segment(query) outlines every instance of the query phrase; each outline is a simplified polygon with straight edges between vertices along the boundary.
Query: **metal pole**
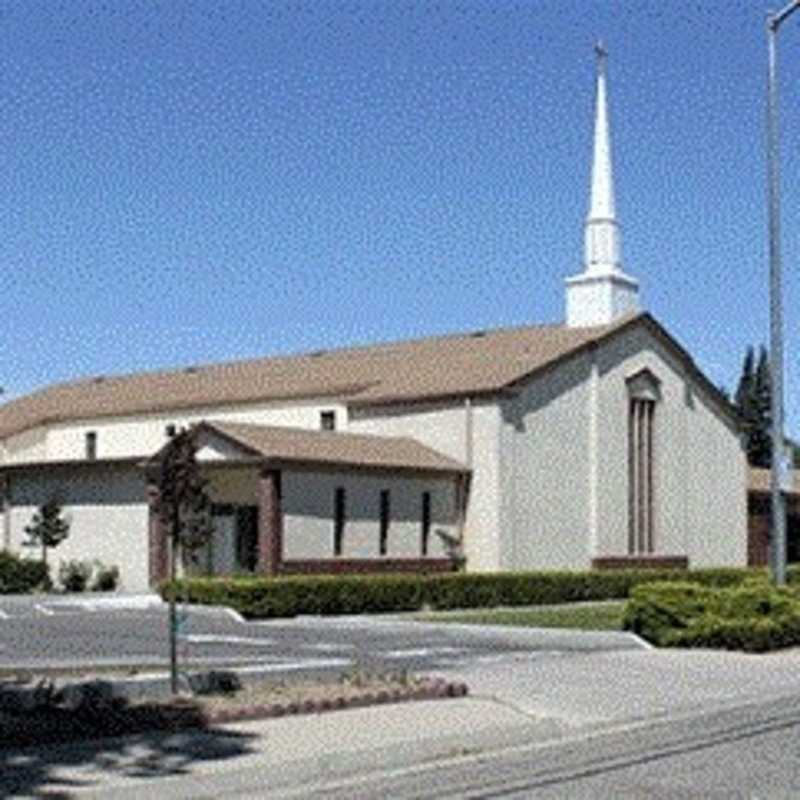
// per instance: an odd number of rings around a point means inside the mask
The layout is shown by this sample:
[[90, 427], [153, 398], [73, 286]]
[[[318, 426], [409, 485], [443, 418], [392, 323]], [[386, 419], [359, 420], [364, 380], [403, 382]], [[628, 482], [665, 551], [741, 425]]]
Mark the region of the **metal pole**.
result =
[[170, 579], [169, 602], [169, 638], [170, 660], [170, 679], [171, 693], [175, 696], [178, 692], [177, 641], [177, 631], [178, 625], [175, 593], [177, 533], [179, 522], [179, 514], [176, 506], [173, 516], [169, 550], [170, 556]]
[[767, 22], [768, 48], [768, 90], [767, 143], [769, 252], [770, 292], [770, 360], [772, 447], [770, 482], [771, 510], [770, 535], [770, 563], [773, 581], [778, 585], [786, 584], [786, 520], [785, 501], [781, 489], [781, 472], [784, 445], [783, 424], [783, 331], [782, 308], [782, 275], [780, 245], [780, 193], [777, 68], [777, 35], [780, 24], [792, 13], [800, 7], [800, 0], [795, 0], [777, 13], [769, 16]]

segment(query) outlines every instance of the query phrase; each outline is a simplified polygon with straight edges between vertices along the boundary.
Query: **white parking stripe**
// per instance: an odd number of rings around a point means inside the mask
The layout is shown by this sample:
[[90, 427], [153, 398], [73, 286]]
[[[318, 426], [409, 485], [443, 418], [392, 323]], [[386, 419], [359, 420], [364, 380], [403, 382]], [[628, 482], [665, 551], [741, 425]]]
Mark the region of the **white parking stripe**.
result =
[[464, 653], [469, 651], [462, 648], [446, 647], [438, 648], [421, 648], [400, 650], [388, 651], [380, 655], [386, 658], [394, 658], [398, 659], [403, 658], [420, 657], [442, 655], [450, 655]]
[[348, 650], [352, 650], [356, 649], [356, 646], [352, 644], [335, 644], [317, 643], [319, 644], [302, 645], [303, 649], [320, 651], [323, 652], [331, 652]]
[[9, 619], [11, 615], [1, 609], [0, 610], [0, 619]]
[[218, 635], [192, 634], [187, 635], [179, 635], [179, 638], [190, 643], [205, 644], [240, 644], [252, 646], [270, 646], [274, 645], [274, 640], [266, 639], [258, 639], [247, 637]]
[[55, 614], [55, 612], [47, 608], [46, 605], [38, 604], [34, 606], [36, 610], [45, 615], [51, 616]]
[[305, 661], [289, 662], [282, 664], [273, 664], [261, 666], [254, 666], [237, 668], [236, 672], [270, 672], [293, 671], [317, 668], [342, 667], [351, 666], [354, 662], [350, 659], [320, 659], [318, 660], [310, 659]]

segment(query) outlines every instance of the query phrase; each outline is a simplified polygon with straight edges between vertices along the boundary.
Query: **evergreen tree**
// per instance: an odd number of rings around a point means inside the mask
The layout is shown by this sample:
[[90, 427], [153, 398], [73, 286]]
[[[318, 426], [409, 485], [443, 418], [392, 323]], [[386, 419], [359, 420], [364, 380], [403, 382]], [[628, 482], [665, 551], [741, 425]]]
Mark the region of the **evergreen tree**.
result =
[[43, 504], [38, 511], [34, 513], [31, 523], [24, 529], [29, 538], [29, 544], [42, 547], [42, 561], [47, 564], [47, 549], [56, 547], [66, 539], [69, 534], [69, 524], [62, 516], [62, 506], [57, 500], [51, 499]]
[[771, 386], [768, 354], [766, 348], [761, 346], [757, 365], [753, 346], [747, 349], [738, 386], [734, 398], [734, 404], [742, 418], [748, 462], [753, 466], [768, 468], [771, 463]]
[[734, 399], [734, 403], [737, 409], [744, 419], [748, 418], [749, 405], [755, 378], [754, 350], [752, 346], [748, 346], [743, 363], [742, 372]]
[[755, 411], [754, 424], [749, 443], [750, 463], [756, 466], [768, 468], [771, 464], [772, 443], [771, 434], [772, 427], [771, 404], [771, 381], [769, 359], [766, 349], [763, 345], [760, 349], [758, 364], [756, 370], [753, 400]]

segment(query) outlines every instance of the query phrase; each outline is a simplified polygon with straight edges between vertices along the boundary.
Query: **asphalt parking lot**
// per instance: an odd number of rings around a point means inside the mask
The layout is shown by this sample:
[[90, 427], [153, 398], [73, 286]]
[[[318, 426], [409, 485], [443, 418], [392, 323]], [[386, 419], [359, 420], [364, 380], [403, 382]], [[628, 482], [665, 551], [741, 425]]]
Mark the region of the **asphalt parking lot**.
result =
[[[587, 636], [575, 637], [569, 633], [424, 623], [405, 618], [379, 617], [313, 617], [245, 622], [226, 609], [182, 607], [180, 611], [179, 652], [182, 664], [207, 668], [226, 665], [288, 675], [334, 670], [341, 672], [353, 669], [426, 672], [494, 661], [510, 655], [543, 658], [579, 649], [616, 650], [642, 647], [640, 642], [624, 634], [598, 634], [594, 640]], [[33, 671], [61, 667], [143, 667], [164, 665], [168, 652], [168, 620], [166, 606], [153, 596], [124, 598], [83, 596], [79, 598], [0, 598], [0, 669], [25, 669]]]

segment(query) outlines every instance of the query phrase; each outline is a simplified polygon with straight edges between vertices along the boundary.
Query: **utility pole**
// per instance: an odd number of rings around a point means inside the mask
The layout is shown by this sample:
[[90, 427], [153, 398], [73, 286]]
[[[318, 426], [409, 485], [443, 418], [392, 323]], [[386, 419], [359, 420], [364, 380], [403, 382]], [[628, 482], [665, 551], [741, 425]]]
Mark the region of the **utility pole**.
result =
[[770, 528], [770, 564], [773, 581], [778, 585], [786, 584], [786, 559], [787, 555], [785, 499], [783, 495], [784, 450], [783, 395], [783, 370], [784, 366], [783, 345], [782, 274], [780, 246], [780, 191], [777, 66], [777, 35], [781, 24], [800, 7], [800, 0], [794, 0], [781, 10], [767, 17], [768, 54], [767, 143], [769, 254], [770, 294], [770, 360], [772, 447], [770, 484], [771, 509]]

